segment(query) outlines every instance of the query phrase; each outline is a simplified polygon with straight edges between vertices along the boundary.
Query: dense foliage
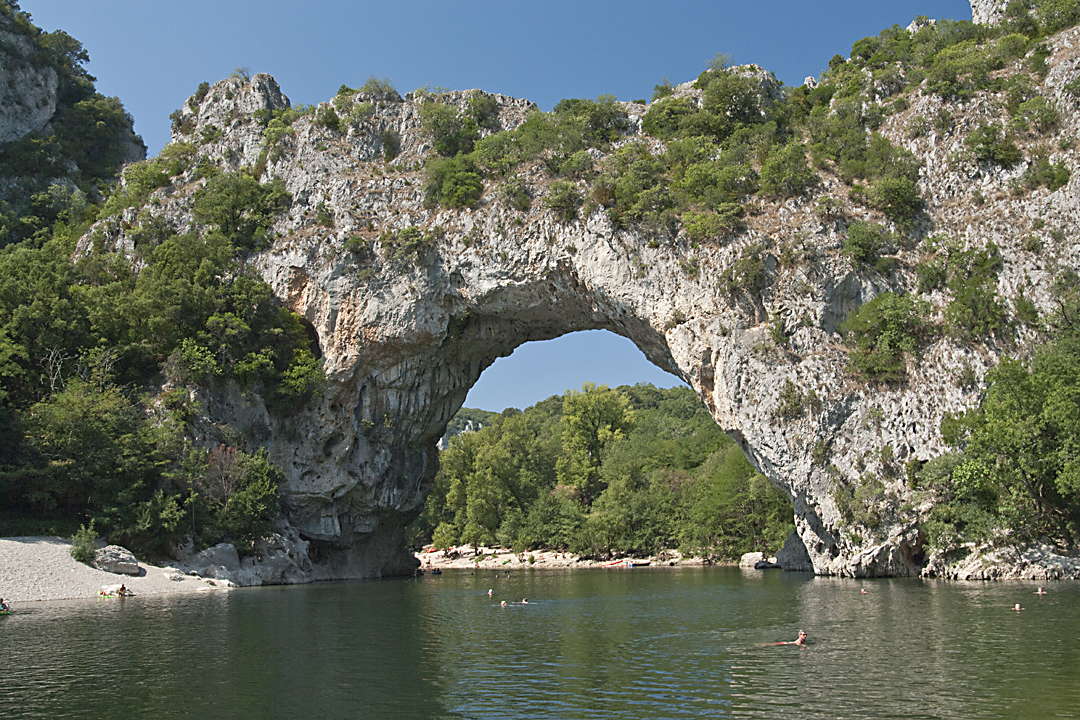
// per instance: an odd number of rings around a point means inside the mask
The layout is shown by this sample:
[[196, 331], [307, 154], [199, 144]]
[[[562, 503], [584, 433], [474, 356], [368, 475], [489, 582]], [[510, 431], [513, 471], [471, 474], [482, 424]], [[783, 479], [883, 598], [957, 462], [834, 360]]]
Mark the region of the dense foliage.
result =
[[943, 437], [958, 452], [932, 460], [919, 473], [919, 486], [935, 503], [925, 527], [936, 546], [949, 551], [966, 542], [1016, 543], [1048, 538], [1064, 548], [1080, 545], [1080, 338], [1080, 295], [1075, 288], [1068, 293], [1052, 323], [1053, 339], [1027, 363], [1006, 358], [988, 375], [986, 396], [979, 408], [948, 418], [942, 424]]
[[[292, 201], [279, 179], [263, 183], [249, 172], [224, 173], [208, 162], [193, 169], [194, 145], [175, 143], [154, 160], [132, 165], [109, 196], [131, 123], [117, 101], [95, 95], [92, 78], [80, 67], [88, 59], [78, 43], [62, 33], [40, 33], [14, 3], [0, 3], [0, 19], [41, 46], [37, 60], [61, 71], [61, 104], [51, 137], [30, 136], [3, 146], [0, 173], [9, 178], [27, 170], [25, 148], [36, 147], [66, 174], [64, 183], [47, 172], [31, 176], [20, 188], [31, 195], [22, 216], [5, 215], [0, 262], [0, 534], [69, 533], [80, 524], [143, 553], [162, 554], [187, 535], [199, 546], [229, 539], [248, 550], [279, 510], [277, 488], [282, 476], [262, 452], [244, 453], [244, 438], [225, 427], [222, 435], [229, 443], [208, 452], [192, 444], [190, 424], [203, 412], [196, 400], [198, 389], [224, 390], [230, 383], [262, 397], [271, 413], [290, 413], [320, 392], [325, 376], [302, 319], [280, 305], [269, 288], [244, 261], [248, 252], [266, 245], [270, 224]], [[134, 247], [129, 254], [106, 249], [106, 235], [117, 230], [122, 210], [143, 208], [154, 190], [174, 184], [179, 176], [202, 181], [194, 197], [193, 217], [203, 228], [180, 236], [166, 220], [143, 214], [123, 224]], [[75, 245], [96, 218], [104, 219], [78, 254]]]
[[524, 411], [508, 409], [481, 430], [455, 437], [441, 456], [441, 469], [416, 529], [422, 539], [433, 537], [436, 545], [501, 543], [520, 551], [538, 548], [567, 549], [592, 558], [619, 554], [645, 555], [669, 548], [730, 560], [752, 550], [775, 552], [793, 529], [791, 502], [751, 467], [739, 448], [720, 429], [689, 388], [658, 390], [650, 385], [625, 386], [615, 389], [587, 384], [581, 390], [550, 398]]

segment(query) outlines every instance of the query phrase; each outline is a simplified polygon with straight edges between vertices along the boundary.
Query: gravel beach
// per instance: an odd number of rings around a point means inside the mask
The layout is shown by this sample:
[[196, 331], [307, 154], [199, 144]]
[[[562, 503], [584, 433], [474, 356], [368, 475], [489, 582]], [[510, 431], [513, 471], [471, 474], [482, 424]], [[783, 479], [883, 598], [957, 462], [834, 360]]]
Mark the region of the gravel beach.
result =
[[13, 603], [88, 598], [96, 597], [103, 586], [124, 583], [135, 595], [192, 592], [221, 589], [200, 578], [172, 575], [181, 579], [171, 579], [165, 569], [142, 562], [138, 563], [143, 572], [140, 576], [121, 575], [98, 570], [76, 561], [70, 555], [71, 542], [58, 537], [40, 537], [0, 537], [0, 595], [6, 602]]

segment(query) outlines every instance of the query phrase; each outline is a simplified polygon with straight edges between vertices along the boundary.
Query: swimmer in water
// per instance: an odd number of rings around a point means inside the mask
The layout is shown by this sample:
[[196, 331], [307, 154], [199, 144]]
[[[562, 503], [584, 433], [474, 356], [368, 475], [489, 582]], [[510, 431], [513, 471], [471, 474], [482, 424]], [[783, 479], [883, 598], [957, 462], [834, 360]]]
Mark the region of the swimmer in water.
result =
[[862, 589], [861, 590], [861, 594], [868, 594], [868, 591], [864, 588]]
[[1039, 595], [1043, 595], [1048, 594], [1042, 589], [1044, 588], [1040, 587], [1035, 592], [1034, 594]]
[[527, 599], [528, 598], [524, 598], [523, 597], [522, 604], [528, 604]]
[[806, 645], [807, 639], [807, 634], [804, 630], [800, 630], [798, 636], [797, 640], [793, 641], [782, 641], [775, 644], [779, 645], [798, 645], [802, 646]]
[[1022, 609], [1020, 604], [1018, 603], [1016, 603], [1014, 607], [1014, 608], [1016, 612], [1020, 612]]
[[487, 593], [489, 597], [493, 595], [493, 589], [489, 589], [487, 592]]
[[504, 600], [500, 602], [500, 607], [506, 607], [507, 605], [506, 601]]

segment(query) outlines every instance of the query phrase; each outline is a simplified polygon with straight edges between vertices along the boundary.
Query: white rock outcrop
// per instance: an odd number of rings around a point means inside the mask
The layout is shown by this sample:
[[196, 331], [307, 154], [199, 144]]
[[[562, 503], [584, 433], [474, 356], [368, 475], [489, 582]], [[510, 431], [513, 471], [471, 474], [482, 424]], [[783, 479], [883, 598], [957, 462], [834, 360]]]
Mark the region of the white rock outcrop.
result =
[[124, 547], [116, 545], [110, 545], [95, 550], [92, 567], [108, 572], [136, 576], [140, 575], [142, 571], [133, 553]]

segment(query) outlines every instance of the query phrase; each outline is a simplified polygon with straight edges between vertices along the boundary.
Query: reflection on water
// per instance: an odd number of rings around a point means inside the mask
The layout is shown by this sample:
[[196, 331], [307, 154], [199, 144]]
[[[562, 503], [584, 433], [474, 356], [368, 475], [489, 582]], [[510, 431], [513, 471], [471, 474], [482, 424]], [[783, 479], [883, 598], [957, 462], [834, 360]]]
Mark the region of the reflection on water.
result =
[[[781, 718], [1005, 718], [1076, 717], [1080, 709], [1080, 584], [1055, 583], [1046, 597], [1034, 596], [1031, 583], [953, 583], [906, 580], [859, 581], [819, 578], [806, 574], [746, 572], [731, 568], [642, 569], [523, 572], [496, 579], [492, 571], [446, 573], [417, 579], [256, 589], [229, 593], [27, 605], [0, 621], [0, 652], [5, 668], [0, 690], [0, 714], [6, 717], [93, 718], [116, 716], [167, 718], [635, 718], [726, 717]], [[776, 641], [793, 640], [801, 627], [811, 635], [809, 647], [775, 646]]]

